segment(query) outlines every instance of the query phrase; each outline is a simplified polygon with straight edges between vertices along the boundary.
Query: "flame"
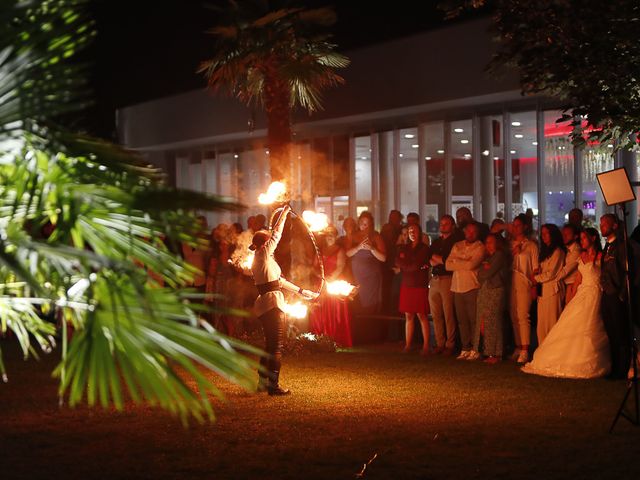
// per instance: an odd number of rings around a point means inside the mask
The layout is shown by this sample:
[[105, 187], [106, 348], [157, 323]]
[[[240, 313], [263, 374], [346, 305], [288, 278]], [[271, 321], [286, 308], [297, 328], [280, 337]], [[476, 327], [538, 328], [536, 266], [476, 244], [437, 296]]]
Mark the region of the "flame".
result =
[[232, 254], [228, 261], [228, 263], [232, 265], [236, 268], [242, 270], [251, 270], [255, 255], [254, 252], [248, 249], [248, 245], [246, 245], [246, 239], [242, 238], [239, 238], [239, 242], [237, 247]]
[[337, 280], [332, 282], [327, 282], [326, 287], [327, 291], [330, 295], [334, 295], [347, 297], [350, 296], [356, 287], [353, 285], [343, 280]]
[[284, 312], [288, 316], [297, 319], [303, 319], [307, 316], [308, 310], [307, 306], [301, 302], [297, 302], [293, 304], [285, 304]]
[[247, 269], [251, 269], [252, 267], [255, 255], [254, 252], [249, 252], [247, 255], [240, 264], [241, 267]]
[[276, 182], [272, 182], [265, 193], [261, 193], [258, 197], [258, 201], [260, 204], [267, 205], [272, 204], [277, 202], [281, 202], [285, 200], [286, 188], [285, 184], [281, 182], [277, 181]]
[[323, 230], [327, 228], [329, 224], [327, 215], [323, 213], [319, 213], [309, 210], [305, 210], [302, 215], [303, 220], [309, 227], [312, 232], [318, 232]]

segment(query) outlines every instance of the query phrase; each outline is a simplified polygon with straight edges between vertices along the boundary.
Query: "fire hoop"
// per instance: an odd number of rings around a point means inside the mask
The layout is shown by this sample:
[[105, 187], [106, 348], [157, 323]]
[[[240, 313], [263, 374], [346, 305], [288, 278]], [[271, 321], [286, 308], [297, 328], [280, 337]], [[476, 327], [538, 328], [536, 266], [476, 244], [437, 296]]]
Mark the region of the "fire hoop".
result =
[[[320, 286], [316, 293], [320, 295], [324, 288], [325, 284], [324, 266], [320, 250], [318, 246], [313, 232], [304, 220], [294, 210], [290, 210], [289, 213], [291, 217], [299, 221], [304, 227], [313, 245], [316, 256], [317, 264], [319, 265], [321, 282], [320, 281]], [[287, 203], [283, 203], [274, 209], [271, 215], [269, 225], [273, 225], [275, 224], [274, 220], [279, 212], [278, 221], [282, 214], [284, 207]]]

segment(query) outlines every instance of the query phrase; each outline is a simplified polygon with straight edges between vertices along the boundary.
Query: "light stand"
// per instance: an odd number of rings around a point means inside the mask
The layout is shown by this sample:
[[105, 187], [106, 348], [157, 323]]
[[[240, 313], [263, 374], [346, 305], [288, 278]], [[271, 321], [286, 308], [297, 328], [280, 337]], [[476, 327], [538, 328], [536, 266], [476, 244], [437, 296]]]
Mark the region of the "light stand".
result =
[[[626, 203], [636, 200], [627, 172], [623, 167], [596, 175], [607, 206], [617, 205], [622, 210], [622, 226], [623, 236], [625, 281], [626, 297], [627, 325], [630, 342], [633, 376], [627, 381], [627, 389], [609, 430], [611, 434], [621, 416], [635, 426], [640, 426], [640, 398], [638, 392], [638, 376], [637, 345], [634, 333], [633, 317], [631, 301], [631, 282], [629, 264], [629, 254], [628, 233], [626, 219], [627, 214]], [[631, 413], [625, 409], [630, 395], [633, 395], [633, 403]]]
[[[634, 333], [633, 317], [631, 299], [629, 260], [629, 255], [628, 234], [626, 222], [627, 211], [626, 204], [622, 203], [620, 206], [623, 216], [623, 227], [625, 258], [625, 282], [627, 301], [627, 311], [629, 335], [631, 343], [631, 348], [633, 376], [628, 380], [626, 392], [610, 428], [608, 433], [612, 433], [619, 418], [623, 417], [635, 426], [640, 426], [640, 399], [638, 391], [638, 362], [637, 357], [638, 351], [636, 339]], [[633, 395], [633, 409], [629, 413], [625, 408], [630, 395]]]

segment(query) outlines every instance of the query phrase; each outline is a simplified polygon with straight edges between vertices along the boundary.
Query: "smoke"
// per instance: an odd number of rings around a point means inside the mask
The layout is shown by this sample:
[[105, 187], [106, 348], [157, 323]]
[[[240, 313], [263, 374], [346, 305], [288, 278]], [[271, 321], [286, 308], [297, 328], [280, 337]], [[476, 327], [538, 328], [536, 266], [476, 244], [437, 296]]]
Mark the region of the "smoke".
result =
[[250, 230], [246, 230], [239, 234], [236, 238], [236, 247], [231, 255], [230, 259], [232, 264], [238, 269], [242, 270], [241, 266], [244, 261], [250, 254], [249, 246], [251, 245], [253, 237], [253, 232]]

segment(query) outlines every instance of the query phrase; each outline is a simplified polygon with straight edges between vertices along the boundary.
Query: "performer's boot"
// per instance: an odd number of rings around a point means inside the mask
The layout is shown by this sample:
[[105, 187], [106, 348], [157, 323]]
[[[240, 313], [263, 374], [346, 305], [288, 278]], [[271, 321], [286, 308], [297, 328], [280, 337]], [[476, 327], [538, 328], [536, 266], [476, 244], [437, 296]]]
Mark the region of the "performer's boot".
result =
[[259, 378], [256, 390], [258, 393], [267, 392], [269, 384], [269, 379], [267, 369], [268, 363], [267, 359], [263, 357], [260, 362], [261, 368], [258, 372]]
[[270, 396], [282, 396], [290, 394], [290, 390], [283, 388], [279, 386], [279, 370], [273, 370], [269, 372], [269, 383], [267, 391]]
[[258, 393], [262, 393], [267, 391], [268, 389], [269, 382], [267, 377], [260, 374], [256, 390]]

